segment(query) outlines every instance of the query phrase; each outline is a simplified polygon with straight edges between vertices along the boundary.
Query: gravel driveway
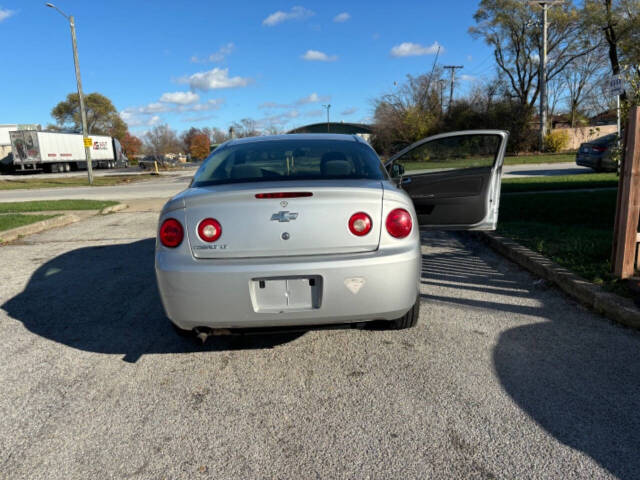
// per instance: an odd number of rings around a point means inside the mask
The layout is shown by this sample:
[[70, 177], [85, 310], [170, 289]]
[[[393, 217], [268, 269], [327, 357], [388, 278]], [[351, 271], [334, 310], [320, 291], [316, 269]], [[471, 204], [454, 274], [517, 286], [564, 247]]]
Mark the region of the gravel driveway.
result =
[[204, 346], [175, 334], [163, 314], [153, 276], [153, 250], [157, 213], [124, 211], [29, 237], [21, 243], [0, 248], [0, 477], [11, 479], [45, 479], [129, 478], [133, 479], [264, 478], [640, 478], [640, 334], [610, 324], [463, 234], [426, 234], [423, 243], [424, 264], [421, 319], [416, 329], [398, 332], [378, 328], [320, 330], [263, 336], [215, 337]]

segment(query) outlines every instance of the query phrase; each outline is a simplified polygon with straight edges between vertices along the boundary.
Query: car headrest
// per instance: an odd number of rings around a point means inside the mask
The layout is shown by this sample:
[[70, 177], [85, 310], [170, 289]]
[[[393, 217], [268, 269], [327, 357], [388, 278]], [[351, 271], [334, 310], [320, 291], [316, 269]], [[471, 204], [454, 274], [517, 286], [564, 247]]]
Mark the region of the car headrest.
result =
[[241, 179], [258, 178], [262, 177], [262, 173], [260, 168], [254, 165], [240, 164], [242, 165], [234, 165], [231, 170], [230, 175], [230, 179]]
[[347, 176], [351, 174], [353, 170], [353, 165], [349, 160], [343, 159], [345, 160], [330, 160], [323, 162], [322, 167], [322, 174], [326, 176]]

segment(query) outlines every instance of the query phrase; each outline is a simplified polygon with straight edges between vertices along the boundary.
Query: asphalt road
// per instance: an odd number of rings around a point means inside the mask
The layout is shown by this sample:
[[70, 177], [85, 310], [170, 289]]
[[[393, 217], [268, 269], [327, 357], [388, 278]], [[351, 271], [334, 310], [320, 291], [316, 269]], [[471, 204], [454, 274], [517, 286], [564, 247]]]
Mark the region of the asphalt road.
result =
[[[175, 172], [150, 181], [122, 185], [101, 187], [82, 187], [10, 190], [0, 190], [0, 202], [40, 200], [73, 199], [126, 200], [166, 197], [173, 196], [188, 186], [195, 169], [185, 169], [185, 171]], [[559, 163], [557, 164], [523, 165], [507, 166], [503, 168], [503, 178], [512, 178], [530, 176], [543, 176], [588, 173], [593, 170], [582, 167], [578, 167], [571, 163]]]
[[266, 336], [216, 337], [204, 346], [176, 335], [162, 312], [153, 276], [153, 234], [158, 213], [123, 211], [26, 238], [22, 243], [0, 247], [0, 393], [0, 477], [9, 479], [166, 478], [176, 479], [271, 478], [519, 478], [640, 478], [640, 334], [614, 326], [492, 252], [471, 237], [448, 234], [425, 234], [421, 317], [417, 327], [403, 332], [372, 329], [319, 330]]

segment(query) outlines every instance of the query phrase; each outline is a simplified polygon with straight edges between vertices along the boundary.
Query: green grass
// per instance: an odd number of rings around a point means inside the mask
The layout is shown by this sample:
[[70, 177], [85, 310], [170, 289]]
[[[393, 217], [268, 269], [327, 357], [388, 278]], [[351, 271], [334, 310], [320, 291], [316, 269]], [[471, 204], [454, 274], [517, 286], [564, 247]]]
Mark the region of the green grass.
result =
[[[86, 176], [78, 177], [48, 178], [41, 176], [30, 176], [12, 180], [0, 180], [0, 190], [28, 189], [51, 188], [82, 186], [88, 186], [88, 182]], [[140, 175], [127, 175], [105, 176], [95, 176], [93, 186], [108, 186], [132, 183], [151, 179], [153, 176], [149, 174], [144, 174]]]
[[78, 210], [100, 210], [108, 206], [116, 205], [119, 202], [111, 201], [85, 200], [48, 200], [46, 201], [8, 202], [0, 203], [0, 213], [38, 212], [43, 211]]
[[504, 161], [505, 165], [534, 164], [547, 163], [560, 163], [569, 162], [574, 163], [576, 158], [575, 152], [570, 154], [551, 154], [529, 155], [507, 156]]
[[610, 191], [552, 193], [544, 194], [529, 194], [505, 196], [501, 199], [498, 233], [514, 240], [542, 254], [586, 279], [618, 293], [629, 294], [625, 286], [612, 276], [610, 259], [612, 243], [616, 196], [616, 190]]
[[0, 231], [4, 231], [33, 223], [51, 218], [57, 215], [34, 215], [12, 214], [4, 214], [0, 216]]
[[618, 178], [616, 173], [588, 173], [584, 174], [557, 176], [542, 176], [519, 178], [502, 178], [502, 186], [501, 190], [503, 193], [516, 192], [527, 192], [557, 190], [567, 190], [591, 188], [615, 188], [618, 184]]
[[[544, 154], [542, 155], [531, 155], [513, 156], [505, 157], [504, 164], [509, 165], [531, 164], [575, 162], [575, 154]], [[485, 166], [489, 163], [493, 163], [493, 160], [464, 160], [453, 162], [440, 163], [432, 162], [401, 162], [407, 172], [411, 171], [442, 168], [455, 168], [481, 166]]]

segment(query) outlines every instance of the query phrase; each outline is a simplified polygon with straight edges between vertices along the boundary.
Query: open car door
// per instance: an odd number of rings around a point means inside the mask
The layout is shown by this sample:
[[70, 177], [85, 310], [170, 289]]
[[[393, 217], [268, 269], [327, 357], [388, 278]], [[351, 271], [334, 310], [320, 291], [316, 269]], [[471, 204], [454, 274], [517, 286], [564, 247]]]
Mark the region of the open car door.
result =
[[497, 130], [472, 130], [439, 134], [416, 142], [389, 159], [385, 165], [391, 176], [412, 198], [421, 227], [432, 229], [465, 230], [495, 230], [498, 220], [501, 174], [509, 132]]

